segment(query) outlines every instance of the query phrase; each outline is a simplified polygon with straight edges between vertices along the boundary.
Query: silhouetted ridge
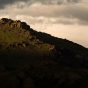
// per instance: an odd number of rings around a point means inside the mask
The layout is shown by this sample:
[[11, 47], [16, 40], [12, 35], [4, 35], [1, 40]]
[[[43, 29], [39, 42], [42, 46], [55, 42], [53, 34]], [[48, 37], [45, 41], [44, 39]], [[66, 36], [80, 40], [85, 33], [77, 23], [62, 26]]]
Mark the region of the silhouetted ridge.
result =
[[73, 88], [77, 87], [82, 88], [88, 88], [88, 49], [71, 41], [64, 39], [54, 37], [49, 34], [44, 33], [42, 32], [38, 32], [32, 28], [24, 22], [22, 22], [19, 20], [13, 20], [5, 18], [2, 18], [0, 21], [0, 88]]

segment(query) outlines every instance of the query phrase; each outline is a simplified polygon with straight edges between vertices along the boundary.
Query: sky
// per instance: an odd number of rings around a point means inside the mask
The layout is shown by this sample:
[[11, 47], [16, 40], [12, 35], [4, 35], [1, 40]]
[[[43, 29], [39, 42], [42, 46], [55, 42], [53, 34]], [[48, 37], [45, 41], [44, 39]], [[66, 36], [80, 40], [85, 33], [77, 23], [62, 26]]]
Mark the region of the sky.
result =
[[88, 0], [0, 0], [0, 18], [4, 17], [6, 18], [10, 18], [15, 20], [19, 20], [27, 22], [31, 27], [38, 31], [46, 32], [47, 33], [52, 35], [53, 36], [61, 38], [70, 40], [71, 41], [75, 42], [84, 46], [88, 48]]

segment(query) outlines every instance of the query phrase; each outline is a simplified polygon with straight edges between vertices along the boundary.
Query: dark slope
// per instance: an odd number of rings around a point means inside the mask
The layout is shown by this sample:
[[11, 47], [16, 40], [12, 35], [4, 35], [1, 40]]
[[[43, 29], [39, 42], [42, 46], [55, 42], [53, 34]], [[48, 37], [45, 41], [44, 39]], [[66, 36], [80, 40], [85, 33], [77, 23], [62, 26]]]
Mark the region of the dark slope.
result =
[[72, 42], [65, 39], [63, 39], [57, 38], [45, 33], [38, 32], [29, 27], [30, 26], [23, 22], [19, 21], [14, 21], [10, 19], [9, 19], [4, 18], [0, 20], [0, 88], [67, 88], [76, 88], [74, 87], [83, 88], [88, 88], [88, 49], [87, 49], [82, 46]]

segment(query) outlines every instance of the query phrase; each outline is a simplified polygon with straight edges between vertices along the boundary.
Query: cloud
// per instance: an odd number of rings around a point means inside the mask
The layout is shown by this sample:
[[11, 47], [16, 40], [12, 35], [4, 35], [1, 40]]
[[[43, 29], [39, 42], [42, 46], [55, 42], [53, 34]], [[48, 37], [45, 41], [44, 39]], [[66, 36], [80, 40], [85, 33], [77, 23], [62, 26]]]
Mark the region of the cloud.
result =
[[80, 25], [80, 24], [83, 25], [88, 25], [84, 22], [79, 21], [81, 20], [75, 18], [71, 18], [63, 17], [64, 16], [60, 17], [46, 17], [42, 16], [36, 17], [25, 15], [18, 15], [14, 18], [16, 19], [20, 19], [19, 20], [25, 21], [30, 24], [37, 24], [38, 23], [42, 25], [43, 24], [58, 24], [71, 25], [75, 24]]
[[6, 5], [10, 3], [11, 4], [15, 1], [17, 0], [0, 0], [0, 8], [2, 8]]
[[54, 5], [55, 4], [59, 5], [66, 4], [71, 4], [84, 3], [88, 3], [88, 1], [86, 0], [0, 0], [0, 8], [4, 7], [2, 8], [6, 7], [5, 6], [9, 4], [10, 5], [16, 2], [24, 2], [29, 4], [30, 5], [37, 2], [47, 5], [47, 4], [51, 5], [50, 4]]
[[6, 17], [12, 18], [16, 19], [15, 18], [27, 20], [27, 19], [31, 21], [32, 22], [29, 22], [34, 24], [38, 22], [39, 23], [61, 23], [66, 25], [67, 24], [76, 24], [87, 25], [88, 23], [88, 8], [87, 4], [86, 6], [87, 2], [86, 0], [24, 0], [26, 1], [22, 0], [3, 0], [2, 2], [0, 1], [1, 6], [5, 5], [5, 8], [0, 10], [0, 17], [3, 17], [1, 16]]
[[[25, 0], [28, 1], [27, 3], [22, 0], [18, 0], [16, 3], [16, 0], [12, 0], [14, 3], [10, 5], [8, 3], [8, 6], [7, 4], [5, 8], [0, 10], [0, 15], [1, 17], [6, 15], [7, 16], [11, 18], [16, 18], [18, 15], [19, 19], [21, 18], [25, 20], [26, 19], [28, 19], [32, 22], [30, 23], [35, 23], [39, 22], [43, 23], [44, 22], [61, 23], [66, 24], [82, 24], [80, 25], [84, 24], [82, 25], [86, 24], [87, 26], [88, 22], [88, 6], [86, 5], [85, 4], [85, 0], [84, 0], [81, 2], [77, 4], [65, 4], [59, 5], [57, 4], [53, 5], [51, 4], [49, 5], [40, 3], [42, 2], [44, 3], [45, 0], [36, 0], [38, 2], [35, 2], [35, 0], [33, 1], [34, 0]], [[78, 0], [77, 1], [75, 0], [67, 0], [69, 2], [78, 2]], [[36, 3], [32, 3], [31, 5], [29, 5], [31, 1], [34, 2]], [[47, 0], [48, 1], [47, 2], [52, 1], [54, 0]], [[57, 0], [55, 1], [59, 1], [61, 0]], [[66, 2], [66, 0], [64, 1]]]
[[39, 2], [43, 4], [59, 4], [57, 5], [68, 3], [77, 3], [81, 1], [79, 0], [0, 0], [0, 8], [4, 8], [6, 5], [15, 3], [16, 2], [23, 1], [21, 2], [26, 2], [27, 4], [27, 1], [30, 5], [34, 3]]

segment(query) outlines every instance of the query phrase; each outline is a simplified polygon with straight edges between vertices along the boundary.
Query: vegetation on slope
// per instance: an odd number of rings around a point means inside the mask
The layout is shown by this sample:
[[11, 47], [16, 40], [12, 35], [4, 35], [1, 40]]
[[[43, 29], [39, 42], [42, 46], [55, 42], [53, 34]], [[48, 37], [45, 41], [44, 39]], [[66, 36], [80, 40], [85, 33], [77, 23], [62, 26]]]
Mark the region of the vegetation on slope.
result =
[[65, 39], [63, 39], [57, 38], [45, 33], [38, 32], [29, 27], [30, 26], [23, 22], [19, 21], [14, 21], [10, 19], [4, 18], [0, 20], [0, 88], [67, 88], [65, 87], [72, 88], [78, 87], [81, 88], [88, 88], [88, 49], [85, 48], [80, 45], [77, 44], [72, 42]]

